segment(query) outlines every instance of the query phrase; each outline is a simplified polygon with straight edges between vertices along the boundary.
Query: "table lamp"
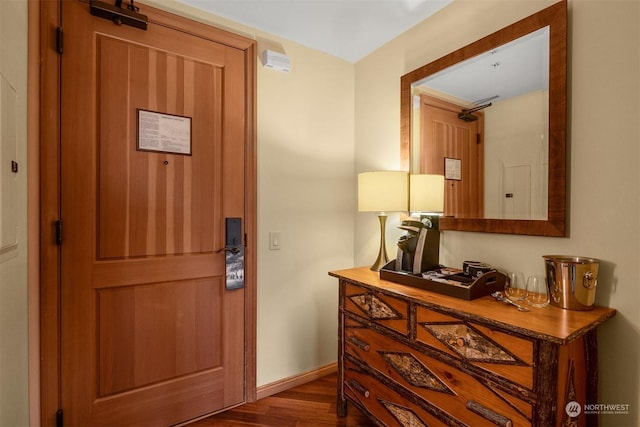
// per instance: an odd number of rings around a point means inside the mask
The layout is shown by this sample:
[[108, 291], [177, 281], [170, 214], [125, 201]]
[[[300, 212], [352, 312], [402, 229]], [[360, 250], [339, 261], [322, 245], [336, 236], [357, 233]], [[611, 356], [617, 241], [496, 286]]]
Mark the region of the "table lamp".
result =
[[410, 174], [409, 201], [409, 208], [410, 212], [423, 213], [434, 213], [441, 214], [444, 210], [444, 176], [440, 175], [424, 174]]
[[380, 224], [380, 244], [378, 256], [371, 268], [374, 271], [379, 271], [389, 260], [387, 254], [385, 241], [387, 212], [394, 211], [408, 211], [408, 173], [401, 171], [375, 171], [373, 172], [366, 172], [358, 174], [358, 210], [361, 212], [378, 212], [378, 216]]

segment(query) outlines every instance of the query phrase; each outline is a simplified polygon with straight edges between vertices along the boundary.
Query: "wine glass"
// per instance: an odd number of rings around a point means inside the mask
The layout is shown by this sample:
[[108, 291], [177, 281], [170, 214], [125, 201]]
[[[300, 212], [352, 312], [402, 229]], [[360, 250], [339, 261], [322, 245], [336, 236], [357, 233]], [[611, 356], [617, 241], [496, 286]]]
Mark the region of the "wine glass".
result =
[[549, 304], [549, 294], [546, 283], [545, 278], [537, 275], [527, 277], [526, 294], [525, 300], [530, 306], [542, 308], [545, 307]]
[[513, 301], [520, 301], [524, 300], [526, 292], [526, 285], [523, 273], [519, 272], [509, 272], [507, 275], [507, 280], [505, 286], [505, 293], [506, 297]]

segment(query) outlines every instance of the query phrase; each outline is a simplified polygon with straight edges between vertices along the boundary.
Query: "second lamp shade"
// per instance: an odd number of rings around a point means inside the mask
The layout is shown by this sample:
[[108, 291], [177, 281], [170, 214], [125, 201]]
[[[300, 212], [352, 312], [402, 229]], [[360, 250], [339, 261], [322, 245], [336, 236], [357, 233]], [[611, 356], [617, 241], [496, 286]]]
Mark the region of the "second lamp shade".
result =
[[410, 205], [409, 210], [412, 212], [424, 212], [439, 213], [444, 211], [444, 176], [440, 175], [422, 174], [412, 174], [410, 177], [410, 197], [409, 195]]
[[373, 172], [366, 172], [358, 174], [358, 210], [364, 212], [370, 211], [381, 212], [408, 211], [408, 176], [407, 172], [399, 171], [375, 171]]

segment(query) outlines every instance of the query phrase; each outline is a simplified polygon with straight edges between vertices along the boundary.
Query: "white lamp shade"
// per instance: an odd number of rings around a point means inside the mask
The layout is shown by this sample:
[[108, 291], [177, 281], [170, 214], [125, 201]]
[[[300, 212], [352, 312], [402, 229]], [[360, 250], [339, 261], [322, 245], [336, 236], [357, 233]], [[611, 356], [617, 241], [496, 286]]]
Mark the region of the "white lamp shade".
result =
[[422, 174], [412, 174], [410, 177], [410, 189], [409, 194], [410, 205], [409, 210], [412, 212], [431, 212], [435, 213], [444, 211], [444, 176], [440, 175]]
[[358, 211], [365, 211], [388, 212], [395, 211], [408, 211], [408, 173], [401, 171], [376, 171], [361, 173], [358, 176]]

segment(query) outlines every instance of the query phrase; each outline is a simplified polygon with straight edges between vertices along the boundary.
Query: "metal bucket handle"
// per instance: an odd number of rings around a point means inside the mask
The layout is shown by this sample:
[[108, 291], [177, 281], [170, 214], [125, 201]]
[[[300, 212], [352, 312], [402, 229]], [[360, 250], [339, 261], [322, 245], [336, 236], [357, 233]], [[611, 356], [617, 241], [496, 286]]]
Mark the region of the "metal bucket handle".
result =
[[584, 273], [583, 278], [583, 284], [582, 282], [583, 287], [589, 290], [595, 289], [595, 288], [597, 284], [597, 280], [595, 276], [592, 271], [588, 271]]

